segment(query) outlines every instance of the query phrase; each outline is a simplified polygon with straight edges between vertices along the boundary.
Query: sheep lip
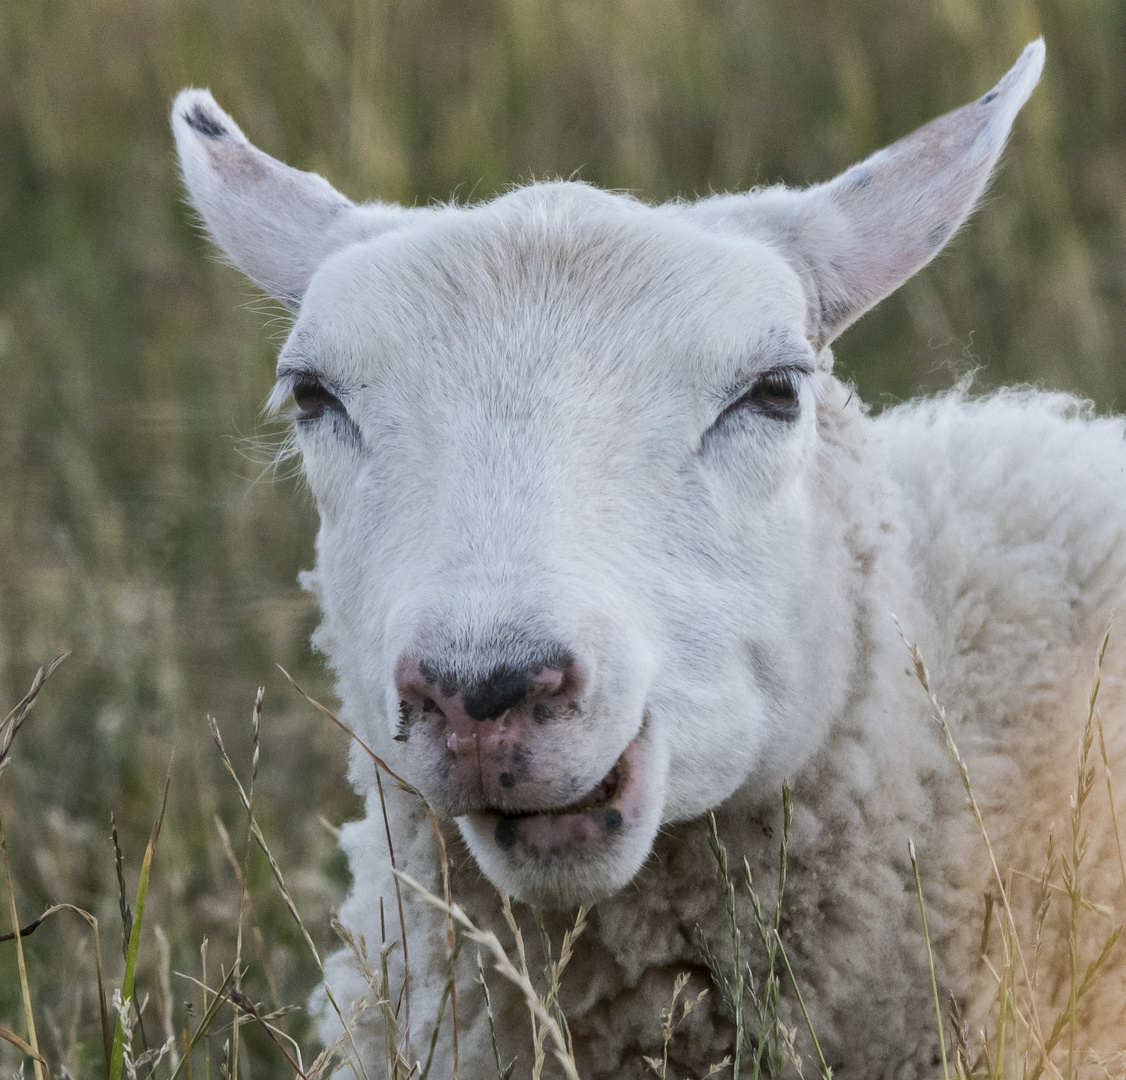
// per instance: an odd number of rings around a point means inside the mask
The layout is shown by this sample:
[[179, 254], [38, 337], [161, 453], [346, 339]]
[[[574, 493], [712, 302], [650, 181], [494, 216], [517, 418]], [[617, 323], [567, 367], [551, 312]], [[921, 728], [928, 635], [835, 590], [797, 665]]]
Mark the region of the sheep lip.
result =
[[467, 815], [481, 823], [494, 823], [505, 818], [515, 823], [538, 819], [565, 818], [591, 812], [605, 812], [620, 804], [633, 787], [636, 779], [636, 768], [631, 768], [631, 759], [637, 759], [636, 749], [643, 736], [637, 735], [628, 745], [603, 778], [579, 799], [557, 806], [524, 811], [507, 808], [481, 808]]
[[552, 807], [536, 811], [520, 812], [506, 811], [503, 816], [518, 818], [552, 815], [566, 815], [594, 809], [602, 809], [612, 804], [619, 792], [629, 784], [629, 768], [624, 751], [607, 774], [585, 795], [579, 800], [557, 807]]

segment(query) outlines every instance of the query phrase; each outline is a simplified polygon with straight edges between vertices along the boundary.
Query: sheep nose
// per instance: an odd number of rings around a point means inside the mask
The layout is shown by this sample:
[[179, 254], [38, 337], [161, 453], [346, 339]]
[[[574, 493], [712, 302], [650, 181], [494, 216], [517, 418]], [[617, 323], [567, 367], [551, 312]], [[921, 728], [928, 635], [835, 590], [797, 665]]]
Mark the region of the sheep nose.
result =
[[593, 669], [561, 645], [537, 646], [524, 642], [509, 650], [517, 655], [500, 661], [486, 643], [470, 642], [425, 654], [421, 649], [404, 654], [396, 668], [395, 684], [399, 699], [397, 740], [403, 743], [426, 798], [456, 814], [482, 808], [529, 812], [572, 797], [569, 776], [558, 782], [559, 735], [554, 722], [581, 723]]
[[440, 663], [425, 659], [404, 662], [399, 665], [397, 684], [401, 703], [400, 711], [445, 718], [448, 735], [481, 735], [481, 726], [492, 727], [488, 722], [503, 720], [515, 710], [537, 723], [548, 719], [556, 699], [578, 693], [578, 681], [571, 661], [554, 656], [548, 663], [533, 662], [521, 667], [501, 664], [485, 672], [459, 675], [444, 671]]

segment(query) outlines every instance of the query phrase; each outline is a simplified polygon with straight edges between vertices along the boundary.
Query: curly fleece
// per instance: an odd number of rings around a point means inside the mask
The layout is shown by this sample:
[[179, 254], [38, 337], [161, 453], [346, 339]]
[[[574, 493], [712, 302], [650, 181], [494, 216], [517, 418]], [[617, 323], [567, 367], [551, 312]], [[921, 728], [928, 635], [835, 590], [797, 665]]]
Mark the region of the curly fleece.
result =
[[[993, 995], [994, 982], [979, 956], [985, 891], [998, 892], [957, 773], [892, 616], [920, 646], [966, 764], [1001, 867], [1040, 877], [1050, 826], [1063, 841], [1099, 643], [1126, 584], [1126, 421], [1095, 416], [1090, 405], [1068, 395], [1009, 389], [976, 400], [958, 392], [907, 404], [870, 419], [849, 388], [826, 376], [820, 422], [825, 447], [820, 486], [854, 563], [850, 598], [861, 659], [846, 709], [830, 723], [826, 744], [791, 781], [794, 806], [781, 934], [828, 1062], [841, 1077], [932, 1076], [940, 1058], [926, 955], [908, 852], [910, 838], [918, 853], [941, 986], [959, 999], [975, 1032]], [[640, 875], [626, 890], [596, 905], [564, 978], [562, 998], [582, 1077], [648, 1076], [643, 1056], [661, 1056], [660, 1016], [677, 973], [691, 972], [690, 995], [710, 985], [699, 945], [701, 931], [724, 961], [730, 958], [727, 918], [703, 821], [665, 827]], [[343, 831], [356, 886], [340, 917], [378, 953], [381, 909], [396, 920], [386, 840], [368, 758], [356, 753], [352, 781], [368, 793], [368, 816]], [[715, 812], [732, 868], [746, 859], [769, 914], [776, 885], [781, 812], [778, 786], [752, 778]], [[415, 1053], [424, 1056], [447, 979], [446, 935], [441, 916], [404, 889], [411, 971], [410, 1004]], [[698, 1075], [732, 1050], [735, 1029], [714, 991], [678, 1030], [669, 1049], [674, 1075]], [[400, 866], [438, 893], [442, 890], [432, 826], [416, 798], [387, 786], [388, 814]], [[472, 947], [465, 947], [457, 967], [459, 1048], [463, 1076], [487, 1076], [495, 1066]], [[1098, 791], [1088, 800], [1083, 889], [1094, 900], [1112, 904], [1121, 898], [1118, 857], [1109, 813]], [[449, 830], [453, 896], [481, 926], [494, 929], [514, 954], [496, 893]], [[1112, 1051], [1126, 1026], [1126, 980], [1113, 965], [1100, 984], [1097, 1007], [1084, 1012], [1077, 1046]], [[528, 1069], [533, 1051], [525, 1003], [513, 986], [489, 974], [501, 1058]], [[1067, 1004], [1066, 927], [1053, 916], [1045, 925], [1039, 1010], [1044, 1026]], [[1111, 646], [1104, 669], [1101, 697], [1108, 754], [1120, 776], [1125, 753], [1121, 650]], [[362, 997], [366, 988], [346, 949], [329, 962], [329, 982], [343, 1000]], [[736, 889], [743, 938], [760, 981], [762, 959], [744, 889]], [[357, 1028], [373, 1063], [385, 1052], [376, 1008], [367, 1008]], [[1038, 886], [1017, 880], [1012, 896], [1022, 931], [1030, 932]], [[808, 1064], [812, 1053], [794, 997], [785, 985], [782, 1011]], [[542, 963], [537, 930], [527, 908], [516, 905], [534, 975]], [[452, 1065], [448, 1010], [432, 1075], [448, 1075]], [[550, 935], [557, 948], [572, 915], [547, 913]], [[401, 985], [398, 950], [391, 954], [392, 985]]]

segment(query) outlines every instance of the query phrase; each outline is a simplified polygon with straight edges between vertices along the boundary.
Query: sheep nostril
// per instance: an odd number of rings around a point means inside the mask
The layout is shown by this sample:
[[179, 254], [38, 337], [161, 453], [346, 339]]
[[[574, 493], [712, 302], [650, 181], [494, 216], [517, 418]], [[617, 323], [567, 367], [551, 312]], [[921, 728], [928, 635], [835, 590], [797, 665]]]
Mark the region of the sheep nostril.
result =
[[445, 665], [435, 660], [404, 658], [396, 668], [396, 682], [400, 697], [399, 735], [408, 735], [416, 722], [439, 738], [449, 729], [468, 736], [478, 723], [485, 722], [493, 739], [497, 730], [517, 729], [531, 723], [542, 724], [568, 711], [576, 710], [584, 689], [584, 675], [569, 652], [557, 648], [549, 655], [544, 653], [524, 666], [501, 663], [455, 674]]
[[550, 668], [544, 668], [531, 678], [528, 692], [537, 696], [554, 696], [562, 689], [566, 674], [565, 670]]

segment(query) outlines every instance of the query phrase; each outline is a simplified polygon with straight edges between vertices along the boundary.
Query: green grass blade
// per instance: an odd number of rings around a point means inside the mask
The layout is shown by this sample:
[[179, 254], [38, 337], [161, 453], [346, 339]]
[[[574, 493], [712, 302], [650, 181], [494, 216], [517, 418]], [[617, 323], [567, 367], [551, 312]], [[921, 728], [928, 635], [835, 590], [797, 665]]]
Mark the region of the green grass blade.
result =
[[[127, 1010], [134, 994], [135, 970], [151, 866], [156, 844], [158, 840], [166, 808], [172, 768], [170, 763], [160, 815], [152, 830], [142, 864], [126, 956], [121, 996], [123, 1005]], [[124, 1061], [124, 1036], [122, 1016], [119, 1014], [115, 1025], [110, 1064], [110, 1080], [121, 1080]]]
[[189, 1065], [192, 1053], [199, 1041], [207, 1032], [221, 1008], [226, 1004], [230, 987], [234, 980], [236, 969], [232, 967], [219, 987], [189, 1042], [184, 1056], [173, 1073], [170, 1080], [178, 1080], [184, 1071]]
[[780, 954], [796, 995], [802, 1015], [814, 1046], [823, 1080], [832, 1080], [832, 1070], [828, 1065], [824, 1056], [805, 1002], [779, 933], [776, 929], [773, 934], [777, 940]]
[[913, 840], [909, 840], [909, 853], [914, 875], [928, 959], [940, 1043], [944, 1080], [950, 1080], [946, 1049], [945, 1032], [942, 1017], [932, 948], [930, 939], [920, 874]]

